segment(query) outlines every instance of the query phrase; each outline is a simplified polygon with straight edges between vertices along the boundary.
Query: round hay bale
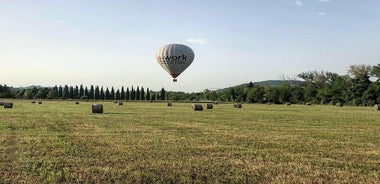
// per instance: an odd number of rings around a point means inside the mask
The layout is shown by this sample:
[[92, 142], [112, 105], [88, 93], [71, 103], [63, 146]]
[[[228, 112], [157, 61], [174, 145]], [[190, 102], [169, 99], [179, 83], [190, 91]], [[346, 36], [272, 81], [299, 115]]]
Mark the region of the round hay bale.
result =
[[0, 106], [4, 106], [4, 103], [6, 102], [0, 102]]
[[79, 101], [77, 101], [74, 103], [78, 105], [79, 103]]
[[242, 108], [242, 104], [240, 103], [236, 103], [232, 106], [235, 108]]
[[4, 104], [4, 108], [13, 108], [13, 103], [9, 102], [5, 102]]
[[306, 104], [305, 102], [305, 105], [310, 106], [313, 104], [311, 102], [307, 102]]
[[292, 104], [289, 102], [284, 103], [288, 106], [290, 106]]
[[374, 107], [375, 110], [379, 111], [380, 109], [380, 104], [375, 104]]
[[265, 103], [268, 105], [272, 105], [272, 103], [270, 102]]
[[339, 107], [343, 107], [343, 103], [336, 103], [336, 106]]
[[42, 104], [42, 101], [39, 101], [38, 104]]
[[114, 101], [115, 104], [119, 102], [118, 101]]
[[172, 106], [172, 102], [168, 102], [167, 105], [168, 106]]
[[207, 103], [206, 106], [207, 109], [213, 109], [213, 104], [211, 103]]
[[31, 101], [32, 105], [33, 104], [37, 103], [35, 101]]
[[123, 101], [119, 101], [118, 103], [119, 105], [123, 105]]
[[92, 113], [103, 113], [103, 105], [101, 104], [92, 104]]
[[200, 104], [193, 104], [192, 107], [193, 110], [196, 111], [202, 111], [203, 110], [203, 106]]

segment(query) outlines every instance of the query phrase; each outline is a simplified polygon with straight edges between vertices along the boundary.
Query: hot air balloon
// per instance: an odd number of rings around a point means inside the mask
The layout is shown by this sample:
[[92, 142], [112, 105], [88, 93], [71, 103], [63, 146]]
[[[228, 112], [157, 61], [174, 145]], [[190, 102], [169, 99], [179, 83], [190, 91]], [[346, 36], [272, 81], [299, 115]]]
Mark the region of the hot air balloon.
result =
[[179, 44], [169, 44], [161, 47], [158, 51], [156, 55], [156, 59], [157, 61], [163, 69], [167, 71], [173, 78], [173, 82], [176, 82], [177, 80], [176, 78], [188, 67], [190, 66], [194, 59], [194, 53], [191, 48], [185, 45]]

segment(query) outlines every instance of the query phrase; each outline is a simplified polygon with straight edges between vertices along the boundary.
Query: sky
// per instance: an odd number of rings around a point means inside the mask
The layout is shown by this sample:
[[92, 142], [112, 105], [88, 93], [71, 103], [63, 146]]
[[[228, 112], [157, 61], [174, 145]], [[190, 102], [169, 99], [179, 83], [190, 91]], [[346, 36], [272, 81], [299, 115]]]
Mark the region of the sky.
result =
[[[294, 78], [300, 73], [310, 71], [327, 71], [345, 75], [350, 65], [361, 64], [373, 66], [380, 63], [380, 0], [121, 0], [106, 1], [102, 0], [0, 0], [0, 83], [15, 87], [35, 85], [47, 86], [62, 85], [96, 85], [116, 88], [138, 86], [159, 91], [162, 87], [171, 91], [198, 92], [208, 89], [219, 89], [253, 81], [274, 80], [285, 78]], [[156, 61], [155, 54], [160, 47], [171, 43], [184, 44], [192, 48], [195, 54], [194, 62], [178, 77], [178, 82], [174, 83], [171, 77]]]

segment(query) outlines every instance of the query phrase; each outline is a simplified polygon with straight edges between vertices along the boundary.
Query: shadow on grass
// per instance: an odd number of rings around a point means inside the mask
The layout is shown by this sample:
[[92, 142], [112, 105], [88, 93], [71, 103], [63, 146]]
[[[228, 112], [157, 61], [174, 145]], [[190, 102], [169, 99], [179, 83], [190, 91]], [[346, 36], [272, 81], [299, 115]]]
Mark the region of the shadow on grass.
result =
[[135, 114], [137, 113], [127, 112], [105, 112], [103, 113], [90, 113], [92, 114], [96, 114], [94, 115], [98, 114], [100, 115], [103, 114]]

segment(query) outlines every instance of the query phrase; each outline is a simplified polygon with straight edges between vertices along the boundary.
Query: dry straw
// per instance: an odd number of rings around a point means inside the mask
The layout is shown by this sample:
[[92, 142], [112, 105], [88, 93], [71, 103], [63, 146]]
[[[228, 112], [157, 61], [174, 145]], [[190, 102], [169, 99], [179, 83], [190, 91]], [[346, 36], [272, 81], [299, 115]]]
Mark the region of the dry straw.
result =
[[203, 106], [200, 104], [193, 104], [192, 107], [193, 110], [196, 111], [202, 111], [203, 110]]
[[240, 103], [236, 103], [232, 106], [235, 108], [242, 108], [242, 104]]
[[5, 102], [4, 104], [4, 108], [13, 108], [13, 103], [9, 102]]
[[101, 104], [92, 104], [92, 113], [103, 113], [103, 105]]

